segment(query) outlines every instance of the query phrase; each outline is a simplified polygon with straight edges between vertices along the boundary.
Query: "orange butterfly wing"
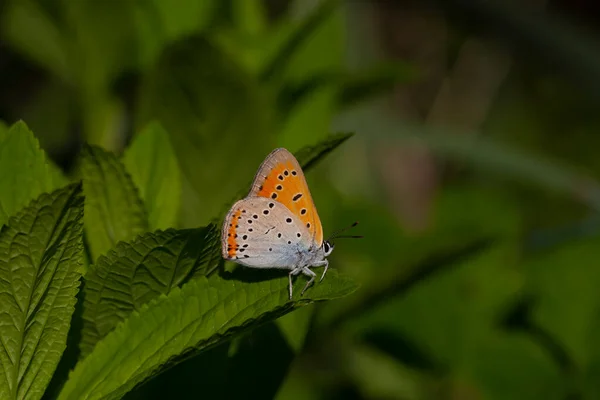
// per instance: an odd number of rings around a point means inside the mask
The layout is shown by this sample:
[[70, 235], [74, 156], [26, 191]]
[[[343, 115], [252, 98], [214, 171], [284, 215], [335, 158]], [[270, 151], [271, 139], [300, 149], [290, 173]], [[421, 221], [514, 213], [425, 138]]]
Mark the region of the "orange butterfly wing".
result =
[[249, 196], [258, 196], [272, 199], [286, 206], [304, 224], [317, 246], [321, 247], [323, 240], [323, 234], [322, 225], [312, 198], [302, 170], [296, 158], [287, 150], [283, 148], [277, 148], [268, 155], [259, 168], [254, 180]]

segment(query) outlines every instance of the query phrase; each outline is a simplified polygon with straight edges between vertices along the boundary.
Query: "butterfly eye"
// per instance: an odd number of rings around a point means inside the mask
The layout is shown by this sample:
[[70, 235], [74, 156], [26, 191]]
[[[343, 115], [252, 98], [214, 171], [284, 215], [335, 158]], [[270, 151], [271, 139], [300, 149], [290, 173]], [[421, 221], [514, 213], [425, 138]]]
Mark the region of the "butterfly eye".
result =
[[323, 244], [323, 249], [325, 253], [325, 255], [329, 255], [332, 251], [333, 249], [333, 245], [331, 245], [328, 241], [324, 241]]

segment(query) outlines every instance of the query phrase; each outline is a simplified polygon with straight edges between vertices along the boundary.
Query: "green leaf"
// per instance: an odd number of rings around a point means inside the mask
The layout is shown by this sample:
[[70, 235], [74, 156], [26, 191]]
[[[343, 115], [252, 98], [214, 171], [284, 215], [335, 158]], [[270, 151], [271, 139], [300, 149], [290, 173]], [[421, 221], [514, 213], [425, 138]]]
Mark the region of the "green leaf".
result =
[[175, 154], [167, 133], [158, 123], [152, 123], [145, 128], [134, 140], [123, 156], [123, 161], [144, 202], [148, 215], [150, 230], [171, 228], [177, 223], [181, 194], [181, 175]]
[[98, 343], [92, 353], [76, 366], [58, 399], [75, 399], [98, 398], [115, 399], [121, 397], [139, 383], [161, 372], [165, 367], [170, 366], [200, 351], [228, 340], [235, 335], [278, 317], [296, 308], [318, 301], [333, 299], [348, 295], [356, 289], [356, 284], [348, 278], [338, 275], [337, 270], [331, 270], [325, 280], [308, 290], [303, 298], [299, 297], [300, 286], [306, 283], [304, 276], [296, 280], [296, 300], [288, 300], [288, 278], [277, 273], [278, 278], [249, 283], [249, 275], [239, 274], [240, 278], [246, 280], [224, 279], [219, 276], [208, 278], [200, 277], [189, 282], [181, 288], [176, 288], [167, 296], [161, 296], [145, 306], [120, 325], [102, 341]]
[[191, 222], [197, 225], [203, 224], [218, 212], [220, 207], [245, 183], [253, 176], [255, 169], [274, 146], [275, 140], [272, 125], [272, 107], [265, 91], [260, 89], [255, 79], [245, 72], [228, 57], [201, 37], [192, 37], [176, 44], [165, 53], [142, 85], [138, 126], [157, 119], [169, 134], [185, 179], [195, 191], [199, 201], [195, 214], [200, 216], [199, 220]]
[[113, 330], [118, 323], [126, 319], [130, 314], [161, 294], [167, 294], [193, 277], [207, 275], [214, 271], [221, 259], [220, 252], [220, 244], [215, 226], [194, 229], [158, 231], [141, 235], [130, 242], [121, 242], [105, 256], [100, 256], [95, 266], [90, 269], [86, 276], [85, 296], [83, 317], [84, 321], [81, 344], [82, 358], [90, 353], [97, 342]]
[[24, 122], [16, 122], [5, 134], [4, 140], [0, 142], [0, 226], [6, 222], [10, 216], [17, 212], [42, 193], [54, 190], [61, 183], [47, 161], [45, 153], [40, 149], [38, 141]]
[[0, 230], [0, 344], [0, 399], [41, 398], [64, 351], [71, 318], [74, 308], [82, 269], [81, 262], [83, 250], [82, 237], [83, 197], [81, 193], [81, 184], [67, 186], [50, 194], [43, 194], [15, 216], [10, 218], [9, 223]]
[[117, 159], [115, 155], [96, 146], [86, 146], [83, 151], [81, 167], [86, 198], [85, 213], [85, 227], [93, 261], [116, 245], [117, 241], [127, 241], [133, 239], [136, 235], [148, 231], [147, 217], [136, 189], [123, 164]]

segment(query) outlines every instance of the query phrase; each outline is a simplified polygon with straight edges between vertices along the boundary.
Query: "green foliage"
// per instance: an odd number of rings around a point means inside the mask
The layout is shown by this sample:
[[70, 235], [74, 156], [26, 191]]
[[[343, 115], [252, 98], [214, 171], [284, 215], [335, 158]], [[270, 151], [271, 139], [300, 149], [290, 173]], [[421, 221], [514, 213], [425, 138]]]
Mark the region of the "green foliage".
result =
[[169, 137], [165, 130], [157, 124], [151, 124], [141, 132], [127, 149], [123, 157], [123, 162], [133, 181], [146, 208], [150, 229], [166, 229], [176, 225], [181, 197], [181, 173], [177, 163], [177, 159], [170, 142]]
[[252, 78], [203, 37], [193, 37], [178, 42], [161, 57], [156, 67], [148, 75], [143, 83], [138, 125], [143, 125], [157, 118], [169, 133], [183, 173], [200, 199], [198, 223], [206, 223], [219, 209], [252, 175], [252, 170], [274, 146], [274, 139], [269, 101]]
[[65, 348], [70, 319], [74, 309], [82, 268], [82, 234], [83, 198], [80, 185], [71, 185], [50, 194], [44, 194], [10, 218], [8, 222], [0, 231], [0, 344], [0, 363], [2, 371], [0, 381], [0, 396], [4, 399], [31, 398], [41, 398], [51, 378]]
[[[80, 348], [79, 362], [68, 380], [53, 385], [53, 393], [61, 386], [60, 398], [106, 396], [118, 399], [137, 385], [194, 354], [229, 340], [305, 305], [347, 295], [357, 289], [354, 282], [332, 270], [325, 281], [311, 288], [305, 296], [291, 301], [287, 298], [287, 274], [258, 274], [242, 270], [217, 274], [221, 261], [219, 228], [213, 224], [199, 228], [178, 230], [172, 228], [150, 232], [146, 209], [151, 210], [153, 225], [174, 223], [179, 209], [179, 170], [166, 133], [158, 124], [150, 124], [134, 141], [121, 161], [112, 153], [92, 144], [84, 147], [79, 165], [83, 184], [73, 184], [49, 194], [43, 193], [27, 207], [14, 211], [19, 202], [4, 200], [4, 211], [14, 214], [0, 232], [0, 316], [3, 322], [0, 332], [3, 345], [0, 354], [5, 379], [0, 382], [0, 391], [6, 398], [41, 397], [50, 381], [64, 350], [84, 261], [83, 246], [83, 226], [94, 263], [85, 274], [82, 314], [75, 314], [74, 324], [83, 323], [81, 335], [69, 335], [69, 345]], [[20, 201], [65, 179], [56, 167], [49, 164], [32, 134], [22, 122], [6, 130], [0, 145], [0, 152], [10, 173], [6, 173], [4, 195], [10, 185], [30, 190], [18, 193]], [[304, 159], [315, 162], [346, 140], [350, 135], [334, 135], [330, 140], [303, 150]], [[100, 383], [105, 378], [93, 371], [108, 368], [119, 378]], [[302, 286], [306, 280], [302, 276], [294, 283]], [[86, 382], [86, 393], [82, 393], [82, 382]], [[70, 364], [78, 359], [69, 355]], [[35, 165], [29, 170], [20, 165]], [[136, 363], [145, 358], [142, 368]], [[132, 351], [123, 351], [123, 344]]]
[[[287, 277], [261, 282], [243, 282], [215, 277], [207, 279], [199, 278], [178, 289], [174, 289], [168, 297], [163, 296], [143, 307], [97, 345], [94, 350], [73, 372], [58, 399], [80, 399], [91, 395], [95, 397], [118, 398], [152, 374], [158, 373], [162, 364], [177, 362], [172, 358], [178, 355], [189, 356], [210, 346], [214, 346], [240, 332], [282, 315], [298, 307], [317, 301], [345, 296], [356, 289], [355, 283], [333, 271], [332, 275], [308, 292], [306, 297], [290, 303], [287, 293]], [[300, 279], [294, 284], [298, 289], [306, 280]]]
[[100, 256], [95, 265], [86, 273], [86, 281], [83, 317], [84, 323], [81, 342], [82, 356], [85, 357], [93, 348], [97, 341], [103, 338], [120, 322], [128, 318], [132, 311], [139, 310], [142, 306], [161, 294], [168, 294], [176, 287], [180, 286], [195, 277], [208, 275], [214, 271], [218, 264], [220, 257], [219, 239], [217, 229], [213, 226], [195, 229], [159, 231], [140, 235], [130, 242], [121, 242], [105, 256]]
[[85, 214], [85, 226], [91, 252], [92, 260], [96, 260], [100, 255], [105, 253], [120, 241], [127, 241], [148, 230], [147, 215], [137, 189], [122, 163], [118, 160], [116, 156], [96, 146], [86, 146], [83, 151], [81, 169], [86, 199]]
[[59, 174], [49, 166], [36, 138], [23, 122], [17, 122], [9, 130], [2, 129], [4, 138], [1, 142], [0, 151], [0, 225], [6, 224], [9, 216], [14, 214], [35, 198], [45, 192], [49, 192], [58, 187], [62, 182]]
[[[1, 68], [30, 78], [0, 92], [2, 118], [24, 118], [11, 126], [0, 124], [0, 398], [256, 398], [303, 399], [341, 397], [424, 399], [600, 399], [598, 228], [598, 217], [572, 223], [600, 206], [596, 102], [585, 104], [585, 93], [597, 95], [599, 62], [591, 45], [561, 24], [552, 25], [542, 14], [530, 18], [514, 5], [441, 1], [444, 35], [430, 31], [440, 15], [420, 17], [386, 32], [394, 53], [410, 60], [372, 62], [387, 50], [365, 35], [364, 18], [355, 16], [358, 2], [324, 1], [198, 0], [117, 2], [6, 0], [0, 8], [1, 52], [10, 59]], [[244, 268], [221, 260], [219, 227], [230, 204], [248, 193], [248, 185], [264, 156], [280, 145], [293, 151], [303, 167], [327, 234], [358, 219], [361, 241], [337, 242], [328, 276], [299, 297], [305, 276], [296, 278], [296, 298], [288, 301], [286, 272]], [[514, 71], [494, 83], [495, 66], [479, 57], [491, 49], [474, 34], [471, 19], [483, 30], [505, 27], [503, 42], [537, 51], [535, 59], [559, 60], [573, 76], [558, 69], [550, 75], [533, 65], [523, 68], [518, 51], [511, 52]], [[430, 46], [415, 52], [398, 38], [418, 38], [422, 33]], [[529, 235], [569, 221], [568, 229], [541, 235], [534, 250]], [[426, 123], [410, 124], [388, 117], [398, 109]], [[384, 1], [368, 7], [393, 11], [377, 17], [383, 24], [397, 13]], [[394, 91], [394, 104], [365, 103]], [[321, 162], [344, 142], [344, 151], [329, 164]], [[482, 129], [486, 135], [449, 126], [456, 122]], [[329, 134], [333, 127], [360, 132], [349, 141], [352, 134]], [[424, 217], [417, 227], [405, 222], [422, 211]], [[460, 98], [461, 83], [477, 89]], [[50, 161], [40, 146], [53, 155], [65, 171]], [[418, 16], [418, 5], [401, 14]], [[581, 88], [568, 87], [569, 81], [582, 80]], [[461, 104], [443, 104], [449, 95]], [[469, 122], [471, 108], [481, 115]], [[490, 98], [477, 98], [491, 89]]]

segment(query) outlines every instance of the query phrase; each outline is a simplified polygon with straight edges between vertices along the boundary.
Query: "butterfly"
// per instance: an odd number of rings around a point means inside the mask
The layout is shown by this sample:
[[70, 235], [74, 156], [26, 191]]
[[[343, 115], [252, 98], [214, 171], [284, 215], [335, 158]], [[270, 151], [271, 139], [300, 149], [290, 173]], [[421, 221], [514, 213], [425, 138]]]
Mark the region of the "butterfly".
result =
[[320, 282], [324, 278], [329, 266], [327, 258], [333, 251], [334, 246], [331, 240], [323, 240], [323, 232], [322, 225], [302, 170], [296, 158], [285, 148], [277, 148], [268, 155], [257, 171], [250, 192], [247, 197], [236, 202], [231, 208], [224, 220], [221, 234], [222, 252], [223, 258], [251, 268], [276, 268], [289, 270], [289, 299], [293, 298], [292, 277], [302, 273], [310, 278], [300, 295], [315, 281], [316, 275], [309, 267], [324, 267]]

